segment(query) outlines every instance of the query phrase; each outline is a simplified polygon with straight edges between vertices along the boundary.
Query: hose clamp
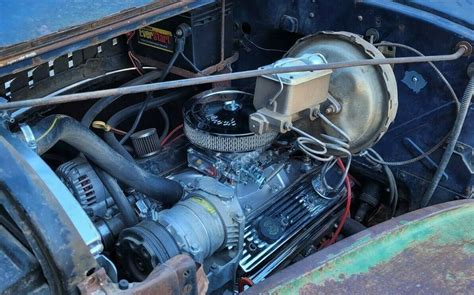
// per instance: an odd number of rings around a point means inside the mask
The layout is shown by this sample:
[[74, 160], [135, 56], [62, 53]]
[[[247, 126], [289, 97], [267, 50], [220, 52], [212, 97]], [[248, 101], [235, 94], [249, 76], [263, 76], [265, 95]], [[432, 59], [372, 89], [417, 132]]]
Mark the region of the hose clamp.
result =
[[22, 124], [19, 124], [20, 129], [24, 137], [26, 142], [30, 148], [36, 152], [37, 148], [37, 145], [36, 138], [31, 128], [28, 124], [24, 123], [20, 123]]

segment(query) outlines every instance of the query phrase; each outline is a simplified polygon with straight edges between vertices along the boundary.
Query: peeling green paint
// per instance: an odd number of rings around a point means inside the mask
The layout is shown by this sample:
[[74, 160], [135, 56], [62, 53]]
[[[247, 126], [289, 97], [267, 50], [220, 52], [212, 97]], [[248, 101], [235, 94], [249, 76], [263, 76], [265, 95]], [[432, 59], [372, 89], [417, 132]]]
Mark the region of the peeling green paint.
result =
[[[474, 244], [471, 240], [469, 244], [469, 242], [464, 245], [463, 246], [463, 251], [467, 254], [474, 255]], [[474, 223], [473, 226], [474, 228]]]
[[[439, 256], [443, 249], [450, 251], [450, 247], [461, 248], [464, 255], [470, 255], [471, 259], [474, 252], [474, 202], [466, 206], [455, 208], [414, 221], [401, 220], [396, 228], [373, 239], [369, 234], [360, 238], [359, 240], [336, 255], [329, 256], [327, 262], [321, 266], [314, 269], [269, 291], [270, 294], [295, 294], [309, 287], [315, 290], [329, 282], [336, 283], [342, 282], [353, 276], [367, 274], [373, 269], [382, 267], [392, 260], [410, 250], [414, 250], [427, 255]], [[467, 280], [472, 279], [472, 272], [464, 273], [462, 269], [458, 272], [445, 272], [441, 278], [448, 281]], [[462, 255], [461, 252], [455, 255]]]

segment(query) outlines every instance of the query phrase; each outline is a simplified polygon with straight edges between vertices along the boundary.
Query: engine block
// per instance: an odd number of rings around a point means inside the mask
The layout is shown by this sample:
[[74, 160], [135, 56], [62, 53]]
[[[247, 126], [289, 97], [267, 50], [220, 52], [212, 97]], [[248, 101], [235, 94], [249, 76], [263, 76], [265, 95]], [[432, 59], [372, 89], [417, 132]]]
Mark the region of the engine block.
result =
[[313, 241], [324, 234], [327, 230], [327, 225], [332, 224], [337, 211], [342, 200], [339, 194], [329, 198], [324, 198], [314, 190], [311, 179], [317, 179], [317, 171], [311, 171], [295, 184], [287, 187], [276, 195], [272, 196], [270, 202], [247, 216], [244, 237], [244, 250], [239, 264], [243, 272], [255, 282], [259, 282], [280, 266], [293, 255], [308, 246], [308, 241]]
[[[297, 159], [290, 159], [287, 153], [279, 153], [271, 149], [263, 151], [255, 151], [247, 153], [222, 153], [208, 152], [192, 147], [188, 149], [188, 165], [204, 174], [210, 175], [205, 184], [198, 185], [199, 189], [222, 198], [235, 198], [242, 209], [245, 217], [245, 226], [243, 232], [243, 242], [239, 264], [239, 270], [255, 282], [260, 281], [286, 262], [295, 254], [308, 247], [308, 241], [313, 241], [327, 232], [339, 216], [344, 194], [343, 190], [327, 195], [321, 188], [322, 184], [319, 166], [315, 166], [308, 161]], [[188, 179], [199, 179], [198, 175], [191, 176], [187, 174], [177, 175], [174, 179], [183, 179], [183, 175]], [[196, 188], [191, 182], [181, 182], [186, 186]], [[338, 178], [335, 171], [331, 171], [329, 177]]]

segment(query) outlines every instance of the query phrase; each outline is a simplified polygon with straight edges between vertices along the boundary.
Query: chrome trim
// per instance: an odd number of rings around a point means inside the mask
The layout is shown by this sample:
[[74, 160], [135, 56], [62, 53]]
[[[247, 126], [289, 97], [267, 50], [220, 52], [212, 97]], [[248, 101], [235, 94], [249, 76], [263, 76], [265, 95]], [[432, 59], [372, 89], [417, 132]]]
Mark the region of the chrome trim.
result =
[[103, 250], [103, 246], [100, 235], [95, 226], [77, 201], [66, 187], [60, 180], [51, 168], [24, 142], [14, 136], [14, 135], [4, 128], [0, 128], [0, 136], [2, 136], [20, 153], [31, 168], [31, 173], [35, 173], [37, 178], [41, 179], [45, 186], [50, 190], [69, 217], [81, 237], [89, 248], [92, 255], [96, 258]]

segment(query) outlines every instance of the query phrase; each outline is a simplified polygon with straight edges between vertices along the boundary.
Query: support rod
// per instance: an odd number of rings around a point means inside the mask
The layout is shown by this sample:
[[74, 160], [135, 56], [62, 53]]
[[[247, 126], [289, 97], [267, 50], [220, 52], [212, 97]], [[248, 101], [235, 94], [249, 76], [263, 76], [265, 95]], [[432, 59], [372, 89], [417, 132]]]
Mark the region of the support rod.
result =
[[141, 85], [115, 88], [111, 89], [69, 94], [52, 97], [47, 97], [17, 101], [0, 104], [0, 110], [16, 109], [26, 107], [35, 107], [74, 102], [87, 100], [116, 95], [123, 95], [170, 89], [234, 80], [250, 78], [267, 75], [294, 72], [313, 71], [372, 65], [413, 63], [432, 62], [456, 60], [465, 54], [468, 50], [467, 45], [461, 44], [454, 53], [446, 55], [422, 56], [368, 59], [338, 62], [324, 64], [308, 65], [285, 67], [272, 67], [265, 69], [260, 69], [231, 73], [169, 81], [153, 83]]
[[222, 0], [221, 5], [221, 37], [220, 43], [221, 47], [221, 58], [220, 62], [222, 63], [225, 59], [225, 4], [226, 6], [225, 0]]

